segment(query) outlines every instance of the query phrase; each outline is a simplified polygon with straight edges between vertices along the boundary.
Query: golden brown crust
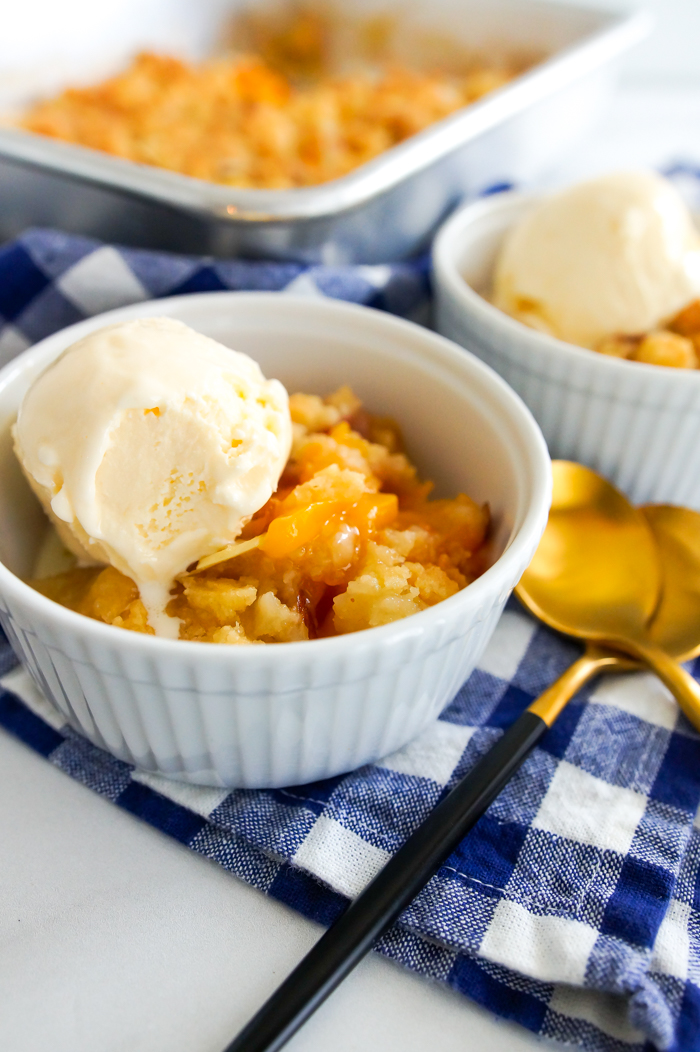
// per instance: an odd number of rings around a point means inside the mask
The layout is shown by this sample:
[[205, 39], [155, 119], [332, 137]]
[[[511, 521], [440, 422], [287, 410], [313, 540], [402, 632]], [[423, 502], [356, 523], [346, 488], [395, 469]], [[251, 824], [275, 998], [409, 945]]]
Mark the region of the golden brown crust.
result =
[[518, 70], [507, 66], [475, 69], [460, 75], [419, 72], [397, 64], [382, 66], [376, 74], [361, 72], [339, 77], [323, 76], [316, 83], [297, 86], [256, 55], [222, 58], [195, 65], [170, 57], [145, 52], [137, 56], [124, 72], [91, 88], [72, 88], [31, 108], [20, 124], [30, 131], [100, 150], [128, 159], [234, 187], [278, 189], [314, 185], [342, 176], [385, 150], [507, 82]]
[[598, 353], [640, 362], [674, 368], [696, 369], [700, 367], [700, 299], [695, 299], [681, 310], [661, 328], [648, 333], [632, 334], [616, 333], [605, 337], [595, 348]]

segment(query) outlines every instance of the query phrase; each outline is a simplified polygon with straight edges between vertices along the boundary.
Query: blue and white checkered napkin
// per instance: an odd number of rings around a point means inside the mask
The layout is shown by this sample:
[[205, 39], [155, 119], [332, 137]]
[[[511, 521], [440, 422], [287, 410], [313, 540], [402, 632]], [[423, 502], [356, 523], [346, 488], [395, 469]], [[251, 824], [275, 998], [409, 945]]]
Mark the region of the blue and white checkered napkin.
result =
[[[654, 676], [639, 674], [601, 680], [572, 701], [537, 750], [378, 948], [382, 953], [548, 1038], [606, 1052], [639, 1052], [652, 1048], [687, 1052], [700, 1046], [700, 829], [693, 824], [700, 799], [700, 739]], [[477, 670], [431, 729], [400, 752], [346, 776], [280, 791], [230, 791], [185, 786], [134, 770], [76, 736], [13, 660], [8, 645], [0, 646], [0, 724], [75, 779], [312, 919], [329, 924], [444, 794], [531, 701], [577, 656], [577, 647], [540, 627], [511, 603]], [[369, 303], [407, 314], [427, 301], [426, 269], [419, 265], [332, 268], [241, 262], [219, 263], [109, 247], [51, 232], [33, 231], [0, 251], [0, 345], [6, 357], [54, 329], [106, 308], [155, 295], [228, 287], [301, 290]]]
[[225, 290], [274, 291], [314, 296], [326, 296], [383, 309], [416, 320], [424, 320], [429, 303], [428, 260], [382, 265], [322, 266], [293, 263], [218, 260], [105, 245], [92, 239], [36, 228], [0, 249], [0, 366], [32, 344], [59, 329], [108, 310], [151, 299], [183, 294]]

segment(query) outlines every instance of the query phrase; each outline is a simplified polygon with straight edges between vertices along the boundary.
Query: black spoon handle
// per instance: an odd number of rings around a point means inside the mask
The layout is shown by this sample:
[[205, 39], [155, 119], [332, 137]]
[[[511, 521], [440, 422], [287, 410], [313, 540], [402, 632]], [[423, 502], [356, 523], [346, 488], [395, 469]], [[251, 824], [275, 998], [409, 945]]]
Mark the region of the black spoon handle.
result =
[[426, 884], [478, 820], [548, 729], [548, 723], [527, 709], [518, 719], [436, 807], [368, 886], [327, 931], [227, 1048], [223, 1052], [275, 1052], [285, 1043], [359, 962]]

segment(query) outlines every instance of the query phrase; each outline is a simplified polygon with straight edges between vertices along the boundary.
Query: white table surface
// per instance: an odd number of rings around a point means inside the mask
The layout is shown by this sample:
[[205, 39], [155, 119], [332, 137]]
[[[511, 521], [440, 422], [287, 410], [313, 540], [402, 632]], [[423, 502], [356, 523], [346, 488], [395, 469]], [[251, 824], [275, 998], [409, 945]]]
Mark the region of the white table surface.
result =
[[[85, 789], [7, 735], [0, 736], [0, 1050], [10, 1052], [219, 1052], [321, 933], [321, 929]], [[371, 1049], [416, 1052], [432, 1047], [439, 1035], [440, 1052], [477, 1049], [487, 1052], [525, 1052], [542, 1045], [524, 1031], [500, 1022], [452, 992], [407, 973], [397, 965], [374, 956], [366, 960], [288, 1046], [291, 1052], [346, 1052]]]
[[[77, 784], [9, 736], [0, 731], [0, 1051], [9, 1052], [219, 1052], [316, 939], [321, 929]], [[366, 960], [288, 1046], [291, 1052], [346, 1052], [372, 1049], [378, 1052], [419, 1052], [439, 1043], [440, 1052], [531, 1052], [544, 1044], [518, 1027], [502, 1022], [449, 990], [408, 973], [394, 964], [374, 956]], [[700, 88], [658, 88], [622, 91], [593, 140], [568, 157], [544, 182], [572, 179], [601, 170], [682, 159], [700, 160]]]

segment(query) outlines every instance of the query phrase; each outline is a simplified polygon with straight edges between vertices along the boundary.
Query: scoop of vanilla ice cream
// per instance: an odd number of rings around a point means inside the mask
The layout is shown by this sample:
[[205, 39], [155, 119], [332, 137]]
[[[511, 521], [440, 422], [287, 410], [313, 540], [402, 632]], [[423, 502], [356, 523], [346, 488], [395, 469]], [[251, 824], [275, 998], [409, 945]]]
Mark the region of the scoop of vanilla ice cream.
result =
[[231, 543], [251, 516], [274, 492], [290, 451], [292, 430], [286, 390], [277, 380], [266, 380], [255, 361], [169, 318], [146, 318], [97, 330], [67, 349], [34, 383], [23, 399], [14, 430], [15, 448], [23, 470], [67, 546], [85, 562], [110, 563], [136, 582], [156, 634], [177, 637], [180, 622], [164, 613], [174, 577], [194, 561]]
[[674, 187], [660, 176], [645, 172], [622, 172], [599, 177], [558, 193], [535, 206], [509, 233], [500, 252], [494, 273], [493, 304], [525, 324], [575, 344], [593, 348], [606, 334], [648, 332], [700, 294], [700, 240], [687, 209]]

